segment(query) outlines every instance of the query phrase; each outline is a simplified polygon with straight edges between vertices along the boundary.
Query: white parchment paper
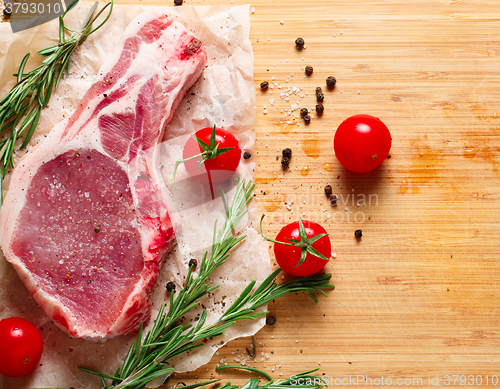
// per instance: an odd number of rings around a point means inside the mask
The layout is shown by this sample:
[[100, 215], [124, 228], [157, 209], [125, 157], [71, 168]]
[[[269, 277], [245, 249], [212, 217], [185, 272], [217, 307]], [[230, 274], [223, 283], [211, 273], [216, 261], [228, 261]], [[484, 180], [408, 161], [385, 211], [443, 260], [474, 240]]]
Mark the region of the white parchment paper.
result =
[[[189, 133], [216, 124], [233, 132], [238, 139], [243, 150], [254, 151], [255, 89], [253, 81], [253, 54], [249, 36], [250, 23], [248, 6], [234, 7], [183, 7], [163, 7], [164, 12], [175, 17], [206, 45], [209, 60], [208, 65], [201, 77], [185, 97], [167, 128], [162, 149], [161, 167], [166, 183], [170, 182], [174, 162], [181, 157], [182, 147]], [[101, 343], [71, 338], [56, 327], [32, 299], [10, 264], [0, 257], [0, 319], [12, 316], [19, 316], [29, 320], [40, 328], [44, 341], [44, 352], [38, 368], [26, 377], [15, 379], [0, 377], [0, 389], [47, 388], [101, 388], [98, 378], [77, 370], [79, 365], [112, 374], [120, 364], [134, 336], [123, 336]], [[162, 268], [153, 297], [153, 319], [161, 304], [170, 298], [164, 287], [167, 281], [174, 281], [180, 288], [185, 276], [189, 260], [194, 258], [200, 261], [203, 253], [210, 246], [215, 219], [222, 225], [224, 214], [221, 198], [211, 199], [202, 186], [190, 179], [182, 166], [178, 170], [177, 189], [168, 184], [172, 199], [182, 220], [182, 226], [177, 236], [177, 244]], [[58, 122], [71, 114], [90, 85], [101, 64], [112, 50], [127, 24], [147, 7], [116, 4], [111, 18], [103, 28], [88, 38], [72, 57], [69, 77], [64, 78], [42, 115], [39, 125], [28, 149], [37, 143]], [[238, 227], [238, 231], [247, 235], [246, 239], [212, 277], [219, 289], [204, 299], [203, 303], [208, 309], [208, 322], [215, 320], [252, 279], [262, 281], [271, 271], [267, 246], [258, 235], [258, 214], [255, 202], [250, 204], [248, 217]], [[6, 23], [0, 25], [0, 86], [1, 97], [15, 84], [12, 76], [25, 53], [32, 53], [27, 69], [37, 66], [36, 51], [57, 43], [58, 25], [53, 22], [14, 35]], [[214, 339], [198, 351], [172, 361], [176, 371], [187, 371], [195, 369], [209, 361], [219, 346], [236, 337], [252, 335], [264, 325], [263, 320], [243, 322], [229, 329], [224, 337]], [[67, 23], [77, 28], [92, 3], [82, 1], [66, 17]], [[240, 164], [237, 176], [247, 179], [253, 178], [254, 164], [251, 159]], [[234, 192], [236, 177], [226, 185], [230, 199]], [[24, 154], [25, 150], [16, 153], [16, 161]]]

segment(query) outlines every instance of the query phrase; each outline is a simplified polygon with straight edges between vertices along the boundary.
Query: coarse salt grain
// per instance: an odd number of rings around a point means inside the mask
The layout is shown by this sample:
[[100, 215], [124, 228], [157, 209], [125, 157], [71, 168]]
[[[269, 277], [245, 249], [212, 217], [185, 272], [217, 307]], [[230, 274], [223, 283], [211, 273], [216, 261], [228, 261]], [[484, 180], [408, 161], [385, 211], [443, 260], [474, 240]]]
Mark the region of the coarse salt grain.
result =
[[255, 9], [253, 6], [251, 9], [251, 13], [254, 14], [255, 13]]
[[281, 20], [280, 23], [282, 26], [284, 24], [284, 20]]

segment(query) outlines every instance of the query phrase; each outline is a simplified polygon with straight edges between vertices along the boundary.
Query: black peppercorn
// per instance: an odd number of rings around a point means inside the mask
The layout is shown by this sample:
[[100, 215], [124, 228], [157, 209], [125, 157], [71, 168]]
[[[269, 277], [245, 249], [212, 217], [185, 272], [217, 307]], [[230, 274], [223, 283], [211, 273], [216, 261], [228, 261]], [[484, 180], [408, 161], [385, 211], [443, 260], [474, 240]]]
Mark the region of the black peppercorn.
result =
[[251, 153], [247, 151], [245, 151], [243, 155], [243, 157], [246, 161], [247, 160], [251, 158]]
[[338, 201], [338, 197], [335, 195], [331, 195], [330, 198], [330, 202], [331, 206], [336, 206]]
[[321, 87], [317, 87], [316, 90], [316, 96], [318, 103], [322, 103], [324, 99], [324, 95]]
[[178, 6], [183, 4], [183, 0], [174, 0], [174, 4]]
[[283, 157], [281, 161], [281, 164], [286, 167], [287, 166], [288, 166], [290, 162], [290, 158], [288, 157]]
[[170, 292], [174, 291], [176, 286], [174, 282], [169, 281], [168, 283], [167, 281], [166, 288], [169, 293]]
[[330, 196], [332, 193], [332, 189], [331, 185], [327, 185], [324, 187], [324, 191], [327, 196]]
[[273, 316], [270, 316], [266, 317], [266, 325], [272, 326], [273, 325], [276, 323], [276, 318]]
[[12, 12], [12, 7], [8, 8], [9, 7], [5, 7], [3, 10], [3, 12], [4, 16], [8, 18], [9, 17], [11, 16]]
[[388, 152], [387, 158], [390, 159], [391, 158], [391, 154], [389, 153]]
[[292, 150], [290, 148], [286, 148], [282, 150], [282, 153], [283, 157], [291, 158], [292, 154]]
[[311, 116], [309, 114], [304, 116], [304, 120], [306, 124], [309, 124], [311, 120]]
[[362, 236], [362, 230], [356, 230], [354, 234], [357, 239], [360, 239]]
[[330, 77], [327, 77], [326, 82], [327, 86], [329, 89], [333, 89], [336, 84], [336, 78], [332, 76], [328, 76]]
[[295, 43], [298, 49], [302, 49], [303, 48], [305, 43], [303, 38], [300, 37], [295, 40]]
[[300, 112], [301, 117], [302, 117], [306, 116], [309, 112], [307, 108], [302, 108], [301, 107]]
[[265, 90], [269, 87], [269, 83], [268, 81], [264, 81], [260, 84], [260, 88], [263, 90]]
[[324, 108], [323, 104], [320, 103], [316, 105], [315, 109], [318, 115], [319, 115], [323, 114], [324, 110]]
[[191, 267], [196, 268], [197, 266], [197, 260], [193, 258], [191, 259], [190, 260], [188, 266]]
[[310, 76], [313, 72], [313, 67], [309, 65], [308, 64], [305, 68], [305, 72], [307, 76]]

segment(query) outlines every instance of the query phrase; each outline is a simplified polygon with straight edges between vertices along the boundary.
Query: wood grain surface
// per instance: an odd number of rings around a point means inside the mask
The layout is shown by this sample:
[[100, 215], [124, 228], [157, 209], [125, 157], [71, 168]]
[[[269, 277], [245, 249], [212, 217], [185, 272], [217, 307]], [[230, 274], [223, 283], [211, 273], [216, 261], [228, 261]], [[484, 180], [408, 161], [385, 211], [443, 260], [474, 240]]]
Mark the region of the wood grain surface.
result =
[[[336, 257], [327, 267], [337, 289], [314, 305], [305, 295], [285, 297], [268, 306], [277, 321], [273, 327], [267, 326], [255, 336], [258, 357], [245, 363], [269, 372], [276, 379], [319, 367], [333, 386], [387, 386], [387, 379], [402, 387], [465, 386], [494, 386], [494, 376], [500, 377], [499, 209], [500, 183], [500, 62], [500, 3], [496, 1], [443, 0], [439, 1], [341, 1], [254, 0], [252, 18], [251, 39], [255, 53], [254, 75], [257, 92], [257, 198], [266, 217], [265, 232], [273, 237], [285, 223], [302, 218], [320, 222], [328, 230]], [[393, 134], [392, 158], [370, 174], [353, 174], [343, 169], [333, 154], [332, 144], [335, 128], [347, 117], [360, 113], [375, 115], [385, 122]], [[194, 382], [215, 377], [242, 384], [247, 375], [213, 372], [218, 363], [238, 364], [251, 340], [242, 338], [223, 347], [209, 365], [189, 374], [179, 374], [172, 381]], [[315, 106], [314, 89], [323, 86], [325, 111], [322, 117], [314, 117], [309, 126], [286, 112], [295, 104], [310, 108]], [[285, 172], [276, 157], [285, 146], [294, 149], [291, 165]], [[331, 207], [322, 190], [329, 183], [339, 198], [338, 207]], [[185, 1], [185, 5], [244, 4], [244, 1]], [[331, 74], [339, 80], [333, 92], [325, 89], [325, 78]], [[289, 87], [301, 89], [287, 101], [279, 96]], [[303, 51], [296, 50], [294, 42], [300, 35], [307, 44]], [[262, 92], [258, 85], [266, 79], [275, 88]], [[303, 78], [305, 65], [315, 67], [312, 76]], [[353, 235], [357, 228], [364, 232], [360, 242]]]

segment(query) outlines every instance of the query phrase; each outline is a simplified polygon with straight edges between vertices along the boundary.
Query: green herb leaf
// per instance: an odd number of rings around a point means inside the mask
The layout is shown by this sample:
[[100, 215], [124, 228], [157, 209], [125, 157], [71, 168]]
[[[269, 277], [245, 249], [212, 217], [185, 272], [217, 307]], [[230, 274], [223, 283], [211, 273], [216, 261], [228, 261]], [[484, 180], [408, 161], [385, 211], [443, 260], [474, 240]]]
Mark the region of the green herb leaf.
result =
[[216, 371], [228, 369], [244, 370], [254, 372], [264, 376], [265, 377], [270, 381], [272, 381], [272, 377], [270, 375], [263, 371], [256, 368], [251, 367], [247, 366], [229, 365], [221, 365], [223, 366], [219, 366], [215, 369]]
[[[9, 131], [9, 135], [0, 142], [0, 161], [4, 165], [0, 167], [1, 172], [0, 181], [0, 201], [3, 201], [3, 179], [9, 166], [13, 166], [13, 154], [17, 140], [24, 135], [24, 140], [19, 148], [23, 149], [28, 144], [36, 128], [41, 113], [41, 109], [47, 106], [54, 87], [57, 87], [64, 73], [68, 71], [70, 59], [76, 48], [85, 41], [88, 36], [98, 29], [109, 19], [113, 6], [113, 0], [107, 4], [94, 16], [97, 3], [93, 6], [80, 30], [74, 31], [72, 35], [66, 39], [66, 32], [71, 30], [64, 25], [64, 16], [78, 1], [74, 0], [59, 19], [59, 45], [40, 50], [38, 54], [44, 57], [42, 64], [29, 72], [23, 73], [30, 54], [25, 55], [21, 62], [17, 73], [13, 75], [17, 78], [17, 83], [0, 102], [0, 125], [1, 131]], [[97, 27], [92, 29], [93, 24], [109, 6], [108, 14]]]

